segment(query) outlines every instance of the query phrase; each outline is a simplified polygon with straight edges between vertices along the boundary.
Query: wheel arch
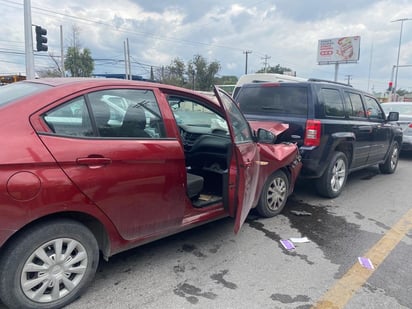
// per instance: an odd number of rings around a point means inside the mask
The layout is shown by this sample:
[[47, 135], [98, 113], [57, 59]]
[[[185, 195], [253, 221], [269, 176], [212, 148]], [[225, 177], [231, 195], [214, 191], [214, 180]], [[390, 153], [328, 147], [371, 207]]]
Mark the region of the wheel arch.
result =
[[340, 143], [335, 147], [335, 152], [337, 151], [341, 152], [346, 156], [348, 164], [348, 168], [350, 169], [351, 164], [352, 166], [353, 152], [353, 143], [348, 141], [344, 141]]
[[88, 214], [74, 211], [69, 212], [63, 212], [51, 214], [37, 219], [28, 223], [22, 227], [16, 232], [6, 240], [2, 247], [2, 252], [6, 251], [5, 248], [21, 235], [36, 225], [63, 219], [69, 219], [80, 223], [87, 227], [91, 231], [95, 238], [98, 244], [99, 250], [102, 254], [106, 260], [111, 254], [111, 241], [109, 237], [108, 233], [103, 223], [94, 217]]

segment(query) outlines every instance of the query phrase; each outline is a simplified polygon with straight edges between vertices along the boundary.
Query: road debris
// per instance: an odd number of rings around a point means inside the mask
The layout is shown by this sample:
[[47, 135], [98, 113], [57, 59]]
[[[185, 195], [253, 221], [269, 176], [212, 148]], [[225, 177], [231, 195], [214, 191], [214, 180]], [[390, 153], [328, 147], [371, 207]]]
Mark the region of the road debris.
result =
[[293, 243], [289, 240], [280, 240], [281, 243], [285, 249], [290, 250], [295, 249], [295, 247]]
[[302, 237], [300, 238], [289, 238], [289, 240], [293, 243], [306, 243], [311, 241], [306, 237]]
[[298, 216], [309, 216], [313, 215], [309, 212], [296, 210], [293, 210], [289, 211], [293, 214], [297, 215]]
[[358, 260], [361, 265], [365, 268], [370, 269], [374, 269], [374, 267], [370, 259], [365, 257], [358, 257]]

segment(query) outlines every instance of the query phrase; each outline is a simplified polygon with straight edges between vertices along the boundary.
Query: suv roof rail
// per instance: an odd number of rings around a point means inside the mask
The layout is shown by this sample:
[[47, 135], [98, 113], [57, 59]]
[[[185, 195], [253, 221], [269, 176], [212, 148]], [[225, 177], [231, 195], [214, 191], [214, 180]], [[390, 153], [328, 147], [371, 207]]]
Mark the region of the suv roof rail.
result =
[[352, 85], [345, 83], [333, 81], [321, 79], [313, 78], [309, 78], [308, 81], [311, 82], [311, 81], [316, 82], [325, 82], [335, 84], [341, 85], [349, 87], [353, 87]]

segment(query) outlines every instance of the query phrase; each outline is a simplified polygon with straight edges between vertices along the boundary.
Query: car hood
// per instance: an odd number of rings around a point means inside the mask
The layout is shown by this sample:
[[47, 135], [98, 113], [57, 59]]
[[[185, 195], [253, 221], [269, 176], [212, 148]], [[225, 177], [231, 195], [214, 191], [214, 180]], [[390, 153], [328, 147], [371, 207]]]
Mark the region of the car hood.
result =
[[278, 122], [255, 121], [254, 121], [249, 121], [250, 124], [252, 128], [255, 132], [259, 129], [264, 129], [269, 131], [277, 136], [282, 133], [286, 131], [289, 127], [289, 125], [284, 123]]

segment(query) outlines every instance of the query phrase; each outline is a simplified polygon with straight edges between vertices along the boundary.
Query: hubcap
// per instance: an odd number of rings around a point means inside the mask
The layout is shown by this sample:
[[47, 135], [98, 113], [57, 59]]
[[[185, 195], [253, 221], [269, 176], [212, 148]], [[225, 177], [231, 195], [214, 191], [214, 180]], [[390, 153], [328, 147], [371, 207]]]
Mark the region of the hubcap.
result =
[[391, 169], [393, 170], [395, 167], [397, 163], [398, 159], [399, 151], [398, 153], [398, 149], [396, 146], [393, 150], [391, 158]]
[[24, 294], [31, 300], [36, 302], [45, 303], [55, 301], [67, 295], [78, 286], [85, 274], [88, 260], [86, 250], [78, 241], [67, 238], [58, 238], [42, 245], [33, 252], [24, 265], [21, 276], [21, 287]]
[[268, 208], [272, 210], [276, 210], [280, 208], [283, 204], [286, 198], [287, 192], [287, 187], [285, 181], [281, 178], [279, 177], [274, 179], [271, 183], [268, 188], [267, 195], [267, 202]]
[[342, 159], [338, 159], [335, 163], [332, 170], [331, 185], [332, 190], [336, 192], [340, 190], [342, 187], [345, 179], [346, 173], [346, 168], [345, 163]]

